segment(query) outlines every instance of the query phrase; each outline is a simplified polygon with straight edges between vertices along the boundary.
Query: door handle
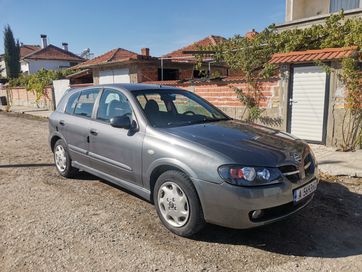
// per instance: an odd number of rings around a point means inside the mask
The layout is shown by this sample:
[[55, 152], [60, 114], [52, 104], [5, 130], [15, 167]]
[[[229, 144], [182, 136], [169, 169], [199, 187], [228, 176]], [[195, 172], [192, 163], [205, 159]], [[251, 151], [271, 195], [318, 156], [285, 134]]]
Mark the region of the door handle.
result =
[[98, 135], [97, 130], [93, 129], [90, 129], [90, 133], [95, 136], [97, 136]]
[[60, 120], [59, 123], [60, 125], [64, 126], [65, 124], [64, 120]]
[[289, 100], [289, 104], [290, 106], [294, 104], [292, 103], [297, 103], [297, 101], [294, 101], [291, 97]]

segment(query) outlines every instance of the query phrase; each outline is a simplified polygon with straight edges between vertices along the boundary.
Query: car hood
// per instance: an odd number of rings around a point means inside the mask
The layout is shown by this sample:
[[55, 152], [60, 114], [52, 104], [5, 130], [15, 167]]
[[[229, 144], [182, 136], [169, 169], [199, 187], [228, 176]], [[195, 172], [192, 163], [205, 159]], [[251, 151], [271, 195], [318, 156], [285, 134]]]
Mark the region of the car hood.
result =
[[298, 162], [293, 158], [297, 155], [302, 156], [308, 147], [305, 142], [290, 135], [277, 130], [254, 124], [250, 124], [241, 121], [231, 120], [209, 123], [169, 128], [165, 128], [164, 132], [180, 138], [196, 143], [214, 151], [227, 158], [230, 163], [236, 163], [251, 166], [255, 166], [274, 167], [289, 163], [298, 164]]

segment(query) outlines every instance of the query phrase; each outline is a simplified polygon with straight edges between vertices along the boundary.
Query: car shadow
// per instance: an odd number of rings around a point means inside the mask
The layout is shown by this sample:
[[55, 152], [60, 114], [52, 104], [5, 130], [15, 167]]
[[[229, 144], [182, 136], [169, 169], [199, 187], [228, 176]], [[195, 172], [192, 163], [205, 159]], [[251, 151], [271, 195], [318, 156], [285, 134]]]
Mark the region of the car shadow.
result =
[[[362, 195], [350, 191], [347, 187], [340, 183], [321, 181], [311, 203], [301, 211], [294, 215], [284, 220], [265, 226], [257, 228], [245, 230], [238, 230], [221, 227], [214, 225], [208, 225], [200, 232], [190, 239], [200, 241], [216, 244], [243, 245], [257, 248], [261, 250], [287, 255], [332, 258], [351, 256], [362, 254]], [[129, 194], [139, 199], [144, 200], [143, 198], [117, 185], [82, 171], [75, 178], [81, 180], [96, 180]]]
[[37, 167], [48, 167], [55, 166], [55, 164], [53, 163], [33, 163], [31, 164], [0, 164], [0, 168], [20, 168]]
[[350, 256], [362, 254], [362, 196], [349, 191], [347, 187], [339, 183], [322, 182], [321, 181], [314, 198], [308, 207], [286, 220], [265, 226], [247, 230], [236, 230], [224, 228], [212, 225], [208, 225], [203, 231], [193, 237], [191, 239], [218, 244], [245, 245], [272, 252], [287, 255], [318, 257], [333, 258]]

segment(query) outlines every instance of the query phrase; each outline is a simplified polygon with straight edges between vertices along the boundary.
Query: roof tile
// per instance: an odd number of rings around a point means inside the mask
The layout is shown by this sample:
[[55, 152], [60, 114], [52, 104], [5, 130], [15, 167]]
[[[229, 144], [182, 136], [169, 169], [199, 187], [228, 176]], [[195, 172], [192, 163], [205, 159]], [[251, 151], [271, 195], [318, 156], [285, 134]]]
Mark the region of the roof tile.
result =
[[350, 46], [352, 47], [336, 48], [328, 48], [316, 50], [298, 51], [291, 52], [285, 53], [278, 53], [273, 55], [270, 63], [278, 64], [285, 63], [294, 63], [312, 61], [321, 60], [325, 61], [326, 60], [332, 60], [339, 59], [352, 56], [358, 52], [358, 46]]
[[191, 54], [186, 54], [182, 52], [186, 51], [194, 51], [199, 50], [199, 47], [202, 47], [212, 45], [216, 45], [221, 43], [225, 41], [226, 40], [225, 38], [220, 36], [210, 35], [210, 36], [181, 48], [164, 55], [161, 57], [169, 57], [173, 58], [180, 57], [185, 57], [190, 56], [190, 58], [194, 58], [195, 57]]
[[156, 59], [153, 57], [140, 55], [134, 52], [121, 48], [117, 48], [104, 53], [104, 54], [87, 61], [76, 66], [72, 67], [72, 69], [77, 69], [89, 67], [106, 64], [113, 63], [118, 63], [127, 61], [132, 60], [143, 59], [147, 60]]
[[46, 60], [60, 60], [80, 62], [84, 61], [84, 59], [71, 52], [67, 51], [55, 46], [50, 44], [49, 46], [40, 49], [32, 52], [22, 57], [22, 59], [32, 59], [39, 60], [37, 59]]

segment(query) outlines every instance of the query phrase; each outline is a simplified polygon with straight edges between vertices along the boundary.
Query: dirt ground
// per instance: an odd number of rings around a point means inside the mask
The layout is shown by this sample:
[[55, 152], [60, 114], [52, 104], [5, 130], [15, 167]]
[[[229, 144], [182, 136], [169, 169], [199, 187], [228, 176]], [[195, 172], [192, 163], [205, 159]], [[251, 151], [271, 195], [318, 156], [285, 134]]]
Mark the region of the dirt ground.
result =
[[253, 230], [233, 230], [210, 225], [203, 231], [191, 239], [180, 238], [167, 231], [161, 224], [152, 205], [141, 199], [84, 172], [76, 179], [63, 179], [57, 174], [47, 142], [47, 122], [0, 113], [0, 271], [201, 271], [362, 271], [362, 180], [347, 178], [331, 179], [321, 182], [312, 204], [288, 220]]

